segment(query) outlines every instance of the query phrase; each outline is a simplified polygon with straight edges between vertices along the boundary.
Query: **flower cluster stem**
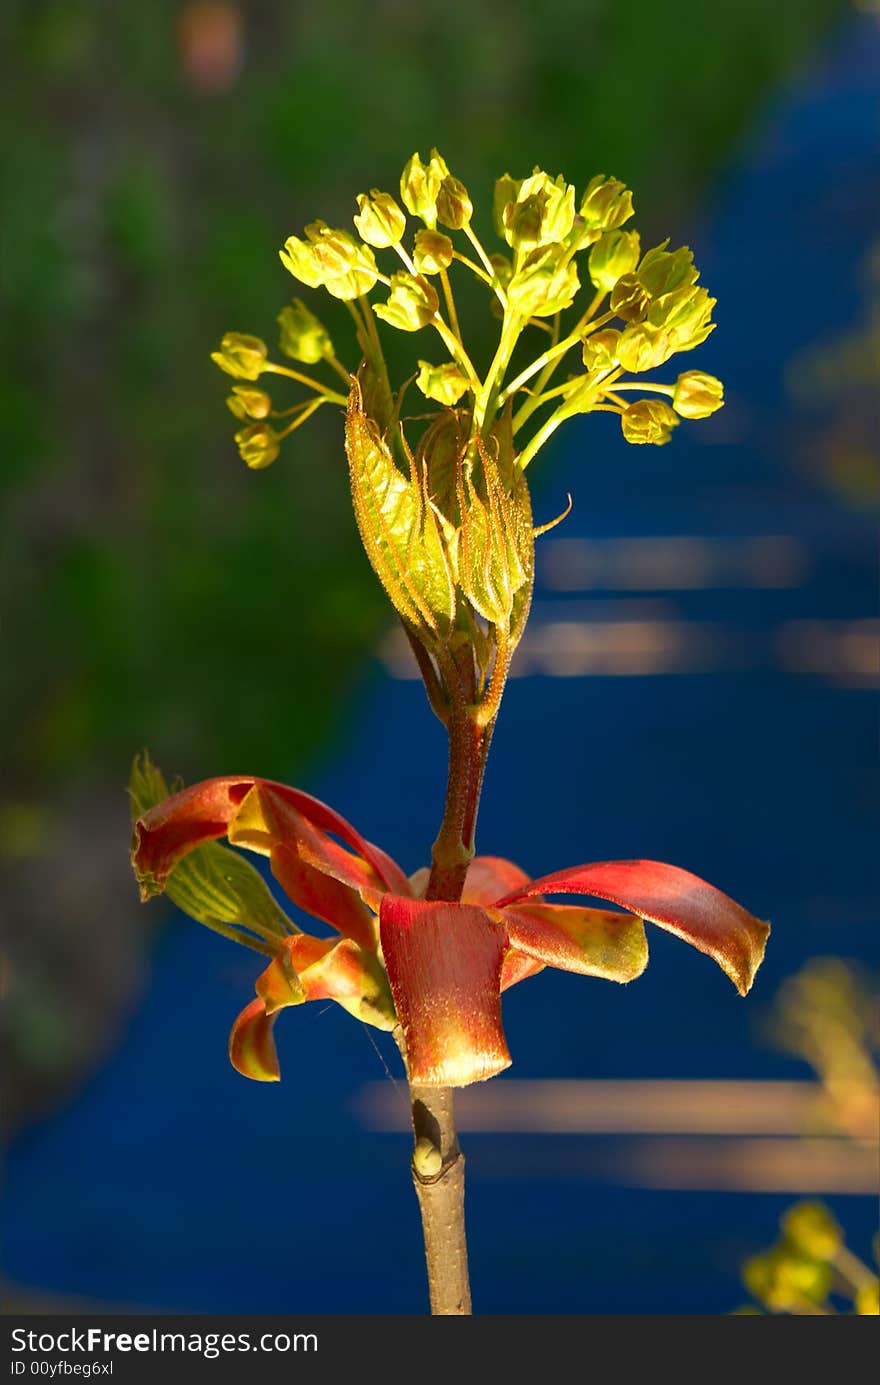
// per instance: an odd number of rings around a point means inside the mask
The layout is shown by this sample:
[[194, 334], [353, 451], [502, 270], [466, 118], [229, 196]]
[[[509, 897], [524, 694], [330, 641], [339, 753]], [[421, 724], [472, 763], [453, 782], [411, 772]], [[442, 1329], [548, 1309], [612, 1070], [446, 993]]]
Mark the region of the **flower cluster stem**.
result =
[[453, 706], [448, 724], [449, 740], [449, 768], [446, 804], [443, 820], [432, 850], [431, 872], [425, 895], [426, 899], [456, 902], [460, 900], [468, 868], [474, 855], [475, 829], [483, 778], [494, 722], [484, 726], [480, 723], [479, 712], [474, 706], [457, 701]]

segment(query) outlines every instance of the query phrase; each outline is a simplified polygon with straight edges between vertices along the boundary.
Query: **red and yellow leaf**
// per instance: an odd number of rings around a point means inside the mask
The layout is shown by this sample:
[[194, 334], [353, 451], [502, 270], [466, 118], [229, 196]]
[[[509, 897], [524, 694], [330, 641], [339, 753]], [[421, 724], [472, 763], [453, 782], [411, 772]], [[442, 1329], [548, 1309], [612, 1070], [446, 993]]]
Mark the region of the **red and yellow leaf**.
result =
[[519, 952], [546, 965], [576, 973], [625, 983], [641, 975], [648, 963], [648, 949], [642, 919], [629, 914], [567, 905], [524, 904], [519, 907], [499, 910], [497, 915], [504, 920], [512, 946]]
[[715, 959], [743, 995], [747, 994], [764, 954], [769, 925], [748, 913], [741, 905], [700, 878], [683, 869], [655, 861], [637, 860], [595, 863], [574, 867], [543, 877], [497, 901], [500, 910], [537, 894], [577, 893], [610, 901], [669, 931]]
[[382, 902], [380, 918], [381, 941], [395, 1003], [405, 1039], [409, 1077], [412, 1084], [461, 1087], [492, 1076], [509, 1066], [510, 1060], [501, 1020], [500, 988], [503, 959], [509, 943], [504, 928], [491, 921], [483, 910], [474, 906], [422, 901], [387, 894]]
[[273, 1018], [267, 1014], [263, 1001], [258, 998], [250, 1003], [240, 1014], [233, 1025], [229, 1041], [229, 1055], [231, 1063], [242, 1075], [258, 1081], [280, 1081], [280, 1073], [274, 1039], [272, 1034]]

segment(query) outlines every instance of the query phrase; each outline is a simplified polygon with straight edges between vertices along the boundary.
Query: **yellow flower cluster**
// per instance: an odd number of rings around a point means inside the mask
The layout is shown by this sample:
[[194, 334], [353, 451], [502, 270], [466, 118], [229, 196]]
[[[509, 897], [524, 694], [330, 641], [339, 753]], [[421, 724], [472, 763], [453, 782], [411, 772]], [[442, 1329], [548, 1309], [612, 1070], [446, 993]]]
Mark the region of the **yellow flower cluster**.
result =
[[[426, 398], [447, 409], [466, 410], [471, 441], [488, 436], [502, 408], [516, 397], [513, 428], [519, 466], [523, 470], [559, 425], [574, 414], [601, 410], [619, 414], [623, 436], [631, 443], [666, 443], [681, 418], [701, 420], [722, 407], [723, 387], [715, 377], [689, 370], [671, 384], [632, 380], [703, 342], [712, 330], [715, 301], [701, 284], [688, 247], [670, 250], [667, 241], [642, 253], [639, 232], [625, 228], [633, 214], [632, 194], [619, 180], [597, 174], [578, 199], [574, 186], [537, 168], [523, 180], [504, 174], [495, 184], [491, 219], [505, 249], [489, 254], [473, 228], [474, 205], [466, 188], [435, 149], [426, 162], [415, 152], [403, 169], [398, 197], [375, 187], [357, 197], [353, 234], [316, 219], [280, 250], [281, 262], [302, 285], [323, 289], [348, 306], [366, 366], [381, 383], [386, 404], [391, 395], [377, 323], [408, 334], [433, 328], [447, 350], [447, 358], [436, 363], [419, 357], [415, 385]], [[265, 342], [249, 335], [228, 333], [212, 359], [239, 380], [255, 381], [266, 372], [286, 374], [313, 391], [312, 408], [278, 412], [238, 390], [227, 401], [235, 416], [249, 424], [236, 436], [244, 458], [250, 466], [265, 466], [278, 455], [280, 441], [323, 402], [344, 403], [353, 378], [337, 358], [331, 338], [321, 320], [297, 297], [279, 315], [281, 351], [296, 363], [330, 366], [347, 385], [345, 392], [269, 360]], [[451, 284], [451, 271], [475, 274], [491, 293], [502, 325], [496, 354], [485, 375], [475, 369], [460, 330]], [[520, 367], [527, 328], [551, 331], [551, 345], [526, 357], [524, 368], [510, 369], [515, 356]], [[579, 348], [584, 370], [549, 389], [550, 379], [574, 348]], [[586, 284], [592, 295], [567, 331], [561, 321]], [[391, 252], [399, 263], [386, 274], [377, 263], [375, 251]], [[518, 437], [538, 410], [544, 415], [530, 437]], [[409, 217], [419, 223], [407, 248]], [[283, 417], [290, 420], [280, 430], [267, 420]], [[635, 390], [644, 396], [631, 402], [622, 396]], [[394, 410], [386, 406], [383, 428]]]

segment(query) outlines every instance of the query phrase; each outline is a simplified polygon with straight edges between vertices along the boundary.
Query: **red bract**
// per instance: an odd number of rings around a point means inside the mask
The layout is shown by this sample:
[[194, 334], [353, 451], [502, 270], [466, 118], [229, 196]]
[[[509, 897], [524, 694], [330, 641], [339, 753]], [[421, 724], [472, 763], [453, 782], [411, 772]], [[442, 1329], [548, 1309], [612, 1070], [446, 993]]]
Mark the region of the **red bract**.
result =
[[[762, 959], [769, 927], [705, 881], [677, 867], [645, 860], [592, 863], [532, 880], [511, 861], [479, 856], [471, 864], [461, 902], [428, 901], [422, 898], [427, 871], [408, 878], [386, 854], [364, 839], [346, 820], [315, 798], [271, 781], [241, 776], [207, 780], [165, 800], [136, 821], [133, 860], [143, 900], [163, 890], [176, 864], [190, 852], [218, 837], [270, 857], [272, 872], [295, 905], [335, 928], [341, 939], [323, 939], [297, 932], [278, 940], [272, 961], [256, 982], [257, 996], [234, 1022], [229, 1053], [238, 1071], [260, 1080], [277, 1080], [279, 1071], [271, 1029], [278, 1009], [312, 999], [333, 998], [361, 1019], [387, 1029], [400, 1025], [411, 1084], [460, 1087], [492, 1076], [511, 1064], [501, 1021], [501, 991], [548, 966], [625, 983], [641, 974], [648, 958], [643, 919], [656, 923], [715, 959], [745, 995]], [[629, 912], [544, 902], [544, 895], [575, 893], [609, 902]]]

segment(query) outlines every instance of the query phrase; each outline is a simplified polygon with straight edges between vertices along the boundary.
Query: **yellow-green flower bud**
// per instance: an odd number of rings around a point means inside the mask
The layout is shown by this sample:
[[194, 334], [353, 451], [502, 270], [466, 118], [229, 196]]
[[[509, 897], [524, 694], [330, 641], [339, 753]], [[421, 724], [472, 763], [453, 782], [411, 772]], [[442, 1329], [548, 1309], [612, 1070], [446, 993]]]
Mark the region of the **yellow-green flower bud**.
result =
[[313, 246], [316, 261], [322, 271], [324, 279], [342, 276], [355, 267], [359, 260], [359, 245], [345, 230], [332, 228], [322, 220], [317, 220], [308, 224], [305, 229], [305, 234], [309, 243]]
[[416, 382], [418, 389], [429, 399], [434, 400], [448, 407], [453, 407], [470, 387], [469, 379], [455, 362], [450, 362], [437, 366], [419, 359], [419, 372]]
[[681, 247], [672, 253], [667, 251], [668, 240], [646, 252], [638, 268], [638, 278], [653, 300], [697, 282], [699, 273], [694, 266], [692, 253], [688, 247]]
[[406, 165], [401, 176], [400, 189], [401, 198], [407, 211], [423, 220], [428, 227], [433, 228], [437, 218], [437, 195], [446, 172], [445, 167], [434, 152], [429, 164], [425, 167], [418, 153], [414, 153]]
[[289, 236], [279, 253], [282, 263], [294, 277], [311, 288], [319, 287], [324, 282], [324, 272], [316, 256], [314, 246], [295, 236]]
[[778, 1247], [749, 1261], [744, 1268], [745, 1283], [752, 1294], [773, 1311], [783, 1313], [801, 1310], [805, 1303], [822, 1303], [830, 1290], [832, 1277], [830, 1267], [824, 1263], [792, 1253], [785, 1247]]
[[583, 363], [589, 372], [609, 370], [617, 364], [617, 351], [621, 333], [614, 329], [606, 329], [587, 336], [583, 343]]
[[624, 439], [633, 444], [649, 444], [662, 445], [669, 441], [673, 430], [679, 423], [679, 419], [671, 408], [663, 401], [655, 399], [643, 399], [636, 402], [626, 408], [621, 417], [621, 423]]
[[473, 213], [473, 205], [466, 188], [462, 182], [451, 174], [447, 174], [443, 179], [438, 192], [436, 204], [437, 222], [451, 229], [460, 229], [470, 223]]
[[565, 246], [551, 245], [533, 251], [507, 285], [507, 296], [511, 307], [523, 318], [550, 316], [569, 307], [580, 287], [576, 266], [573, 261], [566, 261]]
[[636, 322], [645, 318], [651, 299], [635, 273], [627, 273], [620, 277], [614, 285], [611, 293], [610, 306], [612, 313], [628, 322]]
[[372, 247], [382, 249], [399, 243], [405, 230], [406, 220], [404, 213], [391, 195], [374, 188], [368, 194], [362, 194], [357, 197], [359, 212], [353, 219], [355, 226], [363, 240]]
[[622, 368], [631, 373], [638, 373], [653, 369], [665, 362], [674, 350], [666, 333], [661, 330], [652, 328], [646, 323], [630, 323], [620, 335], [617, 347], [617, 359]]
[[705, 288], [686, 285], [679, 289], [663, 296], [651, 304], [646, 321], [650, 326], [663, 329], [668, 336], [674, 351], [689, 350], [702, 343], [715, 328], [710, 316], [717, 300], [710, 297]]
[[440, 232], [422, 228], [415, 234], [413, 258], [417, 272], [421, 275], [430, 275], [439, 273], [450, 266], [453, 260], [453, 243], [449, 237]]
[[857, 1315], [865, 1315], [880, 1316], [880, 1283], [875, 1279], [873, 1282], [867, 1282], [859, 1287], [856, 1295], [855, 1308]]
[[601, 175], [596, 175], [587, 186], [579, 211], [587, 230], [594, 233], [614, 229], [625, 223], [633, 213], [632, 195], [629, 189], [619, 180]]
[[265, 342], [254, 336], [234, 332], [225, 334], [222, 338], [219, 351], [211, 353], [211, 359], [225, 372], [235, 378], [252, 381], [257, 379], [263, 371], [267, 356], [267, 348]]
[[613, 230], [602, 234], [591, 250], [588, 262], [591, 281], [596, 288], [609, 292], [621, 277], [633, 271], [638, 263], [640, 246], [640, 237], [637, 231]]
[[416, 277], [406, 271], [391, 275], [391, 292], [387, 304], [377, 304], [374, 309], [376, 315], [393, 327], [406, 331], [416, 331], [428, 324], [439, 309], [439, 300], [437, 294], [429, 282], [422, 276]]
[[514, 205], [517, 200], [522, 180], [513, 179], [508, 173], [496, 180], [494, 189], [493, 206], [493, 221], [496, 232], [499, 236], [504, 237], [506, 233], [506, 225], [505, 214], [508, 207]]
[[284, 307], [277, 318], [280, 328], [279, 344], [282, 351], [289, 357], [301, 362], [313, 364], [333, 355], [333, 345], [326, 328], [301, 300], [295, 299], [290, 304]]
[[690, 371], [680, 375], [677, 380], [673, 397], [673, 406], [677, 413], [688, 419], [700, 419], [708, 417], [723, 406], [723, 383], [715, 377], [698, 371]]
[[842, 1245], [843, 1237], [840, 1225], [824, 1205], [817, 1202], [801, 1202], [791, 1207], [782, 1218], [782, 1228], [786, 1241], [803, 1255], [820, 1260], [831, 1260]]
[[280, 443], [277, 433], [268, 423], [256, 422], [241, 430], [235, 434], [235, 440], [242, 458], [250, 469], [262, 469], [270, 465], [280, 453]]
[[227, 398], [226, 403], [233, 415], [240, 420], [261, 420], [266, 418], [271, 411], [272, 403], [271, 398], [265, 391], [245, 385], [234, 386], [231, 394]]
[[536, 193], [507, 205], [504, 212], [505, 224], [504, 236], [508, 244], [515, 249], [529, 252], [539, 246], [544, 212], [544, 199]]
[[561, 174], [553, 181], [544, 171], [537, 170], [520, 184], [515, 202], [507, 205], [503, 213], [505, 239], [510, 246], [522, 252], [529, 252], [539, 247], [564, 241], [572, 228], [575, 214], [574, 199], [574, 187], [565, 183]]
[[378, 277], [378, 271], [372, 250], [356, 240], [343, 230], [328, 227], [322, 222], [316, 222], [306, 227], [306, 235], [313, 242], [317, 259], [324, 269], [325, 275], [324, 284], [328, 291], [338, 298], [346, 299], [366, 293], [372, 288]]
[[280, 253], [283, 264], [294, 276], [311, 287], [324, 286], [331, 295], [341, 299], [351, 299], [368, 292], [378, 279], [378, 271], [372, 249], [355, 241], [347, 232], [329, 227], [325, 222], [318, 220], [305, 227], [306, 242], [296, 237], [289, 237]]

